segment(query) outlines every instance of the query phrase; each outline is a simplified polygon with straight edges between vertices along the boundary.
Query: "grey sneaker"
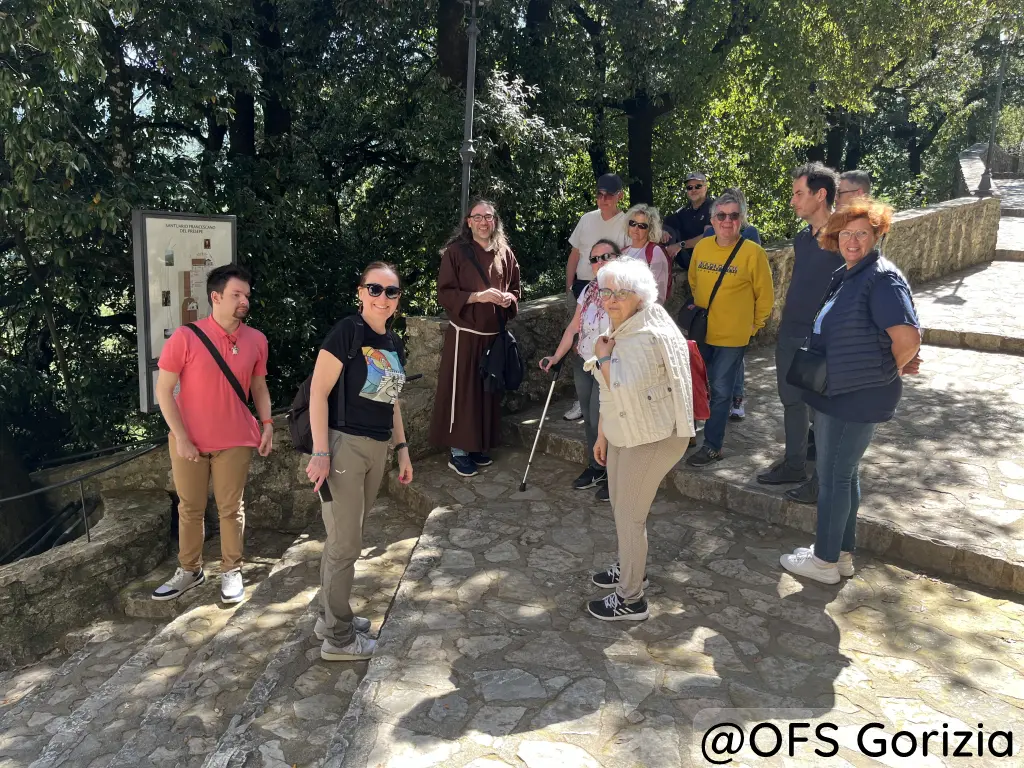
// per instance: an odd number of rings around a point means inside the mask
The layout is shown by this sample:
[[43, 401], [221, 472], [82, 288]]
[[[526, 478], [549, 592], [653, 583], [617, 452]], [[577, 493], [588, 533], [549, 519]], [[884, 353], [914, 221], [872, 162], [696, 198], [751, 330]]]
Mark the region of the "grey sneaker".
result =
[[757, 475], [757, 482], [762, 484], [771, 485], [776, 485], [798, 483], [804, 482], [809, 479], [805, 469], [794, 469], [785, 463], [785, 460], [781, 460], [771, 466], [768, 470]]
[[819, 491], [818, 475], [815, 473], [808, 482], [794, 489], [787, 490], [784, 496], [793, 501], [802, 504], [813, 505], [817, 503]]
[[326, 661], [353, 661], [370, 659], [375, 651], [376, 641], [360, 633], [355, 633], [352, 642], [342, 647], [334, 645], [330, 639], [324, 639], [320, 653], [322, 659]]
[[187, 571], [179, 567], [168, 581], [156, 589], [151, 596], [154, 601], [166, 601], [174, 599], [191, 589], [205, 583], [205, 574], [201, 567], [197, 572]]
[[244, 598], [244, 585], [240, 569], [234, 569], [222, 574], [221, 579], [221, 598], [222, 602], [230, 604], [241, 602]]
[[[353, 628], [357, 633], [364, 634], [369, 634], [371, 627], [371, 621], [367, 618], [358, 616], [354, 616], [352, 623]], [[318, 640], [324, 640], [326, 636], [326, 625], [323, 618], [318, 617], [314, 627], [314, 634]]]

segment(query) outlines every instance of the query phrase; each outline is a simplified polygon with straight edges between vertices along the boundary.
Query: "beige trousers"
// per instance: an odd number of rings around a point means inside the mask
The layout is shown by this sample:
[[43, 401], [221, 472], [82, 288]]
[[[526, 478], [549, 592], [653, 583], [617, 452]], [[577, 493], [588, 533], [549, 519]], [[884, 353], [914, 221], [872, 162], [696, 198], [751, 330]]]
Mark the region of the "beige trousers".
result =
[[179, 498], [178, 510], [179, 526], [179, 564], [183, 569], [194, 572], [201, 568], [204, 537], [204, 517], [208, 499], [211, 476], [219, 515], [222, 562], [221, 573], [240, 567], [242, 559], [244, 534], [244, 508], [243, 495], [253, 452], [252, 447], [238, 447], [210, 453], [200, 453], [197, 461], [185, 460], [178, 455], [173, 434], [168, 439], [174, 485]]
[[617, 595], [630, 602], [641, 597], [648, 550], [646, 521], [661, 481], [683, 456], [688, 446], [688, 438], [673, 436], [660, 441], [627, 448], [620, 448], [609, 444], [607, 464], [610, 500], [612, 505], [618, 541], [620, 575]]
[[363, 529], [366, 516], [376, 499], [386, 467], [388, 443], [370, 438], [350, 435], [332, 429], [330, 433], [331, 469], [328, 481], [333, 501], [321, 504], [327, 537], [321, 560], [321, 615], [326, 625], [325, 637], [335, 646], [344, 646], [353, 640], [352, 622], [354, 614], [350, 605], [355, 563], [361, 555]]

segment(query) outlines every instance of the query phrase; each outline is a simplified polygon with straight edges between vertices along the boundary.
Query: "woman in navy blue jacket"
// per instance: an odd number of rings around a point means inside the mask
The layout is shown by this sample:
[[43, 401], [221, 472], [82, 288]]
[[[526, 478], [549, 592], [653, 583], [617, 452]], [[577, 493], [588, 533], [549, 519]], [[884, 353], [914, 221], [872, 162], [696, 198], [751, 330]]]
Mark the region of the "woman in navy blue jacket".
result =
[[817, 531], [814, 546], [781, 556], [781, 566], [795, 574], [832, 584], [852, 574], [857, 514], [860, 500], [858, 465], [872, 438], [877, 424], [891, 420], [902, 395], [902, 375], [917, 372], [921, 335], [909, 285], [898, 268], [881, 255], [878, 242], [889, 231], [893, 211], [888, 205], [863, 197], [833, 215], [818, 236], [823, 249], [839, 251], [847, 264], [836, 272], [815, 320], [809, 351], [823, 357], [827, 378], [823, 393], [806, 389], [803, 399], [814, 409], [817, 462], [820, 487], [817, 509]]

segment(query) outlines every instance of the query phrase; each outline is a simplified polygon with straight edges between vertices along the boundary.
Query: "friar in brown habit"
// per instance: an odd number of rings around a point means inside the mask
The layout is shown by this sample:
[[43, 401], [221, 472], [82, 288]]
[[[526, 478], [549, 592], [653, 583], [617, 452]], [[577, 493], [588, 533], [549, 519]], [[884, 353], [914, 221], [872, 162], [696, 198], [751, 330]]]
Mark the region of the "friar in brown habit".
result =
[[507, 243], [501, 221], [492, 203], [477, 199], [470, 205], [469, 214], [443, 251], [437, 284], [439, 302], [445, 310], [449, 323], [445, 337], [429, 434], [431, 444], [450, 449], [450, 467], [463, 476], [476, 475], [476, 468], [491, 463], [487, 451], [499, 442], [501, 395], [484, 392], [479, 370], [481, 359], [499, 332], [501, 314], [507, 322], [516, 315], [521, 294], [519, 265]]

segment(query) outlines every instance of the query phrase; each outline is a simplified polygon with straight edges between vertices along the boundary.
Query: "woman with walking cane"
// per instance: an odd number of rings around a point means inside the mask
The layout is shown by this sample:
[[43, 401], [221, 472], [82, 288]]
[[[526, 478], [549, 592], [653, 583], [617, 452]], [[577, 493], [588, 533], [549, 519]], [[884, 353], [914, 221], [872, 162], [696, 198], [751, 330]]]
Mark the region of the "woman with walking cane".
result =
[[[540, 359], [540, 368], [546, 372], [563, 359], [572, 346], [574, 337], [578, 334], [573, 369], [577, 398], [581, 406], [587, 445], [588, 466], [573, 483], [574, 489], [583, 490], [597, 486], [596, 498], [600, 501], [609, 501], [606, 470], [594, 459], [594, 447], [598, 435], [599, 401], [597, 383], [594, 377], [583, 369], [583, 362], [594, 356], [594, 342], [609, 329], [609, 319], [599, 295], [598, 283], [596, 277], [580, 292], [574, 316], [566, 328], [555, 352], [551, 356]], [[595, 275], [621, 255], [619, 246], [611, 240], [603, 239], [597, 241], [591, 249], [589, 260]]]
[[618, 542], [619, 562], [592, 577], [594, 585], [615, 590], [608, 597], [588, 603], [589, 614], [605, 621], [643, 620], [650, 616], [644, 591], [647, 551], [646, 521], [662, 478], [683, 457], [693, 430], [694, 410], [688, 344], [669, 314], [657, 302], [658, 290], [655, 278], [645, 263], [630, 259], [621, 259], [605, 267], [598, 276], [599, 293], [610, 320], [611, 331], [595, 340], [594, 355], [585, 361], [584, 369], [596, 377], [600, 386], [600, 421], [594, 450], [597, 463], [606, 466]]
[[501, 220], [491, 202], [477, 198], [470, 205], [469, 214], [443, 250], [437, 285], [439, 302], [445, 310], [449, 323], [445, 336], [429, 433], [430, 444], [449, 449], [449, 467], [462, 477], [476, 476], [478, 467], [491, 464], [489, 450], [500, 440], [501, 394], [485, 391], [479, 368], [481, 360], [500, 332], [502, 325], [516, 315], [521, 294], [519, 266], [507, 242]]

